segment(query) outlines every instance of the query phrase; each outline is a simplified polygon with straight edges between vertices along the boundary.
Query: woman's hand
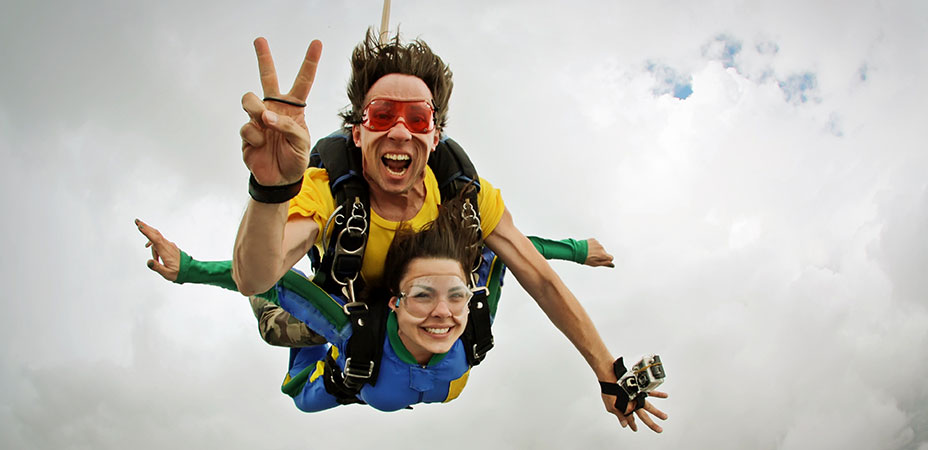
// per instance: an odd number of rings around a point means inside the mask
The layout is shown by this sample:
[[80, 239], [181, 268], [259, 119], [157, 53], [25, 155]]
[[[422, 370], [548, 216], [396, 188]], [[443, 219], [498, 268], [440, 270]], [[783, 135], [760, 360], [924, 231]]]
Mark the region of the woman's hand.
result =
[[135, 219], [135, 223], [140, 231], [148, 240], [144, 247], [151, 248], [152, 258], [147, 261], [147, 266], [167, 280], [173, 282], [177, 280], [180, 267], [181, 252], [177, 245], [163, 237], [158, 230], [146, 224], [139, 219]]

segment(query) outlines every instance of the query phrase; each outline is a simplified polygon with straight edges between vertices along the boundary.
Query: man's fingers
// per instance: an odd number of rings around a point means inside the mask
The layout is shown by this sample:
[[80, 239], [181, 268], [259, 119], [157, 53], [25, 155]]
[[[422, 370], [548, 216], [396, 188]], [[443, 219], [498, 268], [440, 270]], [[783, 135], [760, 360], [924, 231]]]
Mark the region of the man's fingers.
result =
[[244, 143], [256, 147], [262, 147], [265, 143], [265, 137], [264, 132], [260, 129], [252, 122], [247, 122], [240, 130], [240, 135]]
[[259, 37], [254, 42], [254, 46], [258, 62], [259, 72], [264, 95], [266, 97], [275, 97], [279, 95], [279, 89], [276, 71], [269, 47], [268, 43], [263, 37]]
[[251, 92], [247, 92], [242, 98], [242, 106], [245, 111], [253, 122], [260, 126], [264, 125], [261, 119], [262, 114], [267, 110], [267, 108], [263, 101]]
[[634, 415], [624, 416], [628, 424], [628, 425], [632, 430], [633, 431], [637, 432], [637, 425], [635, 420]]
[[662, 427], [656, 424], [646, 412], [639, 408], [635, 413], [645, 424], [647, 426], [655, 432], [659, 433], [662, 432]]
[[652, 404], [650, 402], [646, 402], [643, 409], [649, 413], [662, 420], [667, 420], [668, 415], [657, 408]]
[[308, 131], [302, 127], [294, 120], [290, 117], [272, 112], [267, 110], [262, 117], [263, 122], [269, 127], [281, 133], [290, 144], [296, 148], [309, 147], [308, 137]]
[[650, 391], [648, 394], [649, 397], [666, 398], [668, 398], [668, 394], [666, 392], [660, 391]]
[[322, 44], [319, 40], [313, 40], [308, 48], [302, 64], [291, 89], [289, 95], [301, 100], [305, 102], [313, 84], [319, 60], [321, 58]]

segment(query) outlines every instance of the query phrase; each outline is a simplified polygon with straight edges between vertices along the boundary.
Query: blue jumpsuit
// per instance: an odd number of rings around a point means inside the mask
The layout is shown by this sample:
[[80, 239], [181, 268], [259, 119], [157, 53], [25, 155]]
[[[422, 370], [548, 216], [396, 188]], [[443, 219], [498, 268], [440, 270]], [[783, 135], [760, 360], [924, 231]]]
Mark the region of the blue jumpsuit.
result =
[[[291, 396], [299, 409], [308, 412], [322, 411], [339, 405], [336, 398], [325, 390], [323, 373], [327, 354], [331, 353], [340, 368], [344, 369], [345, 357], [342, 351], [351, 335], [351, 325], [342, 308], [345, 301], [339, 297], [329, 295], [296, 269], [291, 269], [274, 287], [260, 296], [280, 306], [311, 329], [326, 338], [327, 344], [291, 349], [290, 364], [281, 390]], [[395, 313], [390, 311], [387, 320], [386, 337], [383, 343], [383, 355], [379, 365], [379, 373], [375, 385], [365, 384], [358, 395], [360, 400], [379, 410], [394, 411], [419, 403], [447, 402], [457, 397], [466, 384], [470, 370], [462, 340], [456, 341], [447, 353], [434, 355], [426, 365], [418, 364], [398, 337]], [[231, 261], [200, 262], [181, 251], [180, 269], [176, 283], [208, 284], [238, 290], [231, 276]], [[478, 284], [489, 288], [488, 303], [491, 319], [495, 318], [505, 266], [491, 251], [485, 250]], [[569, 239], [558, 241], [529, 237], [545, 258], [570, 260], [583, 264], [587, 255], [586, 242]]]

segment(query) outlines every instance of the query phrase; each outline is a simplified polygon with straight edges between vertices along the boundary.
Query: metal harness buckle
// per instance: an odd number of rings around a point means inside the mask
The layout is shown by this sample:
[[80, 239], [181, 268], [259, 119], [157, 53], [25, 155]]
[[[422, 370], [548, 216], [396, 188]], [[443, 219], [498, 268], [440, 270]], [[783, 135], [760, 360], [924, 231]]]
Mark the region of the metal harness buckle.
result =
[[365, 363], [360, 363], [360, 367], [356, 364], [352, 365], [352, 358], [348, 357], [345, 362], [344, 375], [347, 377], [368, 379], [372, 376], [375, 365], [373, 361], [367, 361], [367, 367], [364, 367]]
[[472, 350], [472, 355], [476, 361], [482, 361], [485, 356], [494, 346], [494, 338], [491, 336], [488, 342], [483, 347], [479, 348], [477, 343], [474, 344]]
[[352, 301], [344, 304], [342, 308], [346, 315], [350, 317], [353, 312], [357, 313], [361, 311], [361, 310], [368, 311], [369, 309], [367, 304], [363, 302], [356, 301]]

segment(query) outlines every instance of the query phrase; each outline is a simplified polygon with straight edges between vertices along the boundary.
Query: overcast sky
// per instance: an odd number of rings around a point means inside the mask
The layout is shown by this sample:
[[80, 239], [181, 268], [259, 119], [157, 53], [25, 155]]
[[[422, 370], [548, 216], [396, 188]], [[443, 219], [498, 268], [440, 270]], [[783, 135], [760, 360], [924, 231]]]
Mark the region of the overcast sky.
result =
[[563, 262], [554, 265], [590, 313], [613, 354], [633, 360], [648, 352], [663, 356], [671, 398], [654, 402], [670, 415], [662, 435], [624, 430], [603, 409], [593, 372], [512, 278], [508, 280], [494, 330], [497, 345], [457, 401], [389, 414], [354, 405], [308, 416], [279, 391], [288, 352], [262, 343], [246, 298], [216, 288], [171, 285], [144, 267], [149, 256], [132, 221], [141, 217], [199, 259], [228, 259], [247, 196], [247, 170], [240, 158], [241, 95], [260, 88], [251, 41], [267, 36], [284, 86], [289, 86], [310, 40], [320, 38], [325, 46], [306, 116], [314, 139], [338, 128], [351, 49], [380, 18], [381, 1], [154, 2], [0, 0], [0, 196], [5, 214], [0, 224], [0, 273], [7, 288], [0, 305], [0, 447], [37, 449], [182, 448], [399, 448], [414, 445], [454, 448], [783, 448], [928, 449], [928, 152], [925, 148], [928, 4], [921, 0], [632, 2], [479, 1], [451, 2], [395, 0], [390, 23], [408, 38], [422, 37], [450, 64], [456, 78], [447, 132], [467, 149], [482, 175], [499, 187], [518, 227], [527, 234], [599, 238], [616, 257], [616, 269], [591, 269]]

